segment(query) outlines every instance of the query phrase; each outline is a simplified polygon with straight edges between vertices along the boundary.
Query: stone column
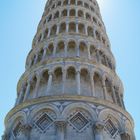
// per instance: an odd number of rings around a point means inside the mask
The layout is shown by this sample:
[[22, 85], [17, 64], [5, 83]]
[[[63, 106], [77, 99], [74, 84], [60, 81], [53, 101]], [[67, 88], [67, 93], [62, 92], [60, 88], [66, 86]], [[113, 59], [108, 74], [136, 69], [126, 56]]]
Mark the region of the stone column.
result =
[[51, 88], [52, 82], [52, 73], [53, 72], [49, 71], [49, 76], [47, 88], [47, 95], [49, 93]]
[[99, 51], [98, 49], [96, 54], [97, 56], [97, 60], [99, 63], [100, 65], [101, 63], [101, 58], [99, 52]]
[[115, 91], [113, 86], [112, 85], [112, 89], [113, 99], [116, 104], [117, 104], [117, 101]]
[[64, 56], [67, 57], [67, 47], [68, 45], [66, 41], [65, 43], [64, 54], [65, 52]]
[[38, 91], [40, 84], [41, 78], [40, 73], [37, 73], [37, 82], [35, 88], [35, 93], [33, 98], [37, 98], [39, 95], [38, 96]]
[[66, 125], [66, 121], [62, 119], [63, 120], [59, 119], [61, 120], [56, 120], [55, 123], [57, 131], [57, 140], [65, 140], [65, 131]]
[[25, 101], [28, 97], [30, 93], [30, 87], [31, 89], [30, 81], [31, 83], [30, 79], [27, 83], [28, 83], [26, 88], [25, 95], [23, 101]]
[[95, 97], [95, 90], [94, 81], [93, 76], [94, 78], [94, 73], [91, 73], [90, 79], [91, 83], [91, 88], [93, 97]]
[[106, 88], [105, 79], [103, 77], [102, 81], [103, 91], [104, 95], [104, 99], [107, 100], [107, 92]]
[[103, 134], [104, 124], [101, 122], [96, 122], [93, 127], [93, 129], [95, 136], [95, 140], [103, 140]]
[[66, 69], [64, 67], [63, 72], [63, 86], [62, 93], [65, 94], [65, 89], [66, 77]]
[[77, 51], [76, 49], [77, 52], [77, 57], [80, 57], [79, 47], [79, 43], [76, 44], [77, 48], [76, 47]]
[[88, 35], [87, 28], [86, 24], [85, 27], [85, 34]]
[[47, 50], [46, 51], [47, 47], [46, 47], [42, 50], [44, 50], [42, 60], [44, 60], [45, 59]]
[[[34, 64], [36, 64], [38, 59], [38, 54], [36, 54], [35, 57]], [[36, 51], [36, 53], [37, 53], [37, 52]]]
[[87, 49], [88, 53], [88, 59], [91, 59], [90, 51], [90, 47], [89, 44]]
[[70, 32], [69, 31], [69, 23], [66, 22], [66, 33]]
[[51, 37], [50, 36], [51, 30], [49, 27], [48, 32], [48, 34], [47, 38]]
[[77, 87], [77, 92], [79, 96], [80, 94], [80, 70], [77, 70], [76, 75]]
[[24, 92], [24, 88], [22, 87], [18, 97], [17, 100], [16, 105], [18, 105], [21, 101], [22, 97], [23, 99]]
[[76, 33], [79, 33], [78, 24], [76, 21]]
[[57, 25], [57, 30], [56, 35], [58, 35], [59, 34], [60, 26], [61, 25]]

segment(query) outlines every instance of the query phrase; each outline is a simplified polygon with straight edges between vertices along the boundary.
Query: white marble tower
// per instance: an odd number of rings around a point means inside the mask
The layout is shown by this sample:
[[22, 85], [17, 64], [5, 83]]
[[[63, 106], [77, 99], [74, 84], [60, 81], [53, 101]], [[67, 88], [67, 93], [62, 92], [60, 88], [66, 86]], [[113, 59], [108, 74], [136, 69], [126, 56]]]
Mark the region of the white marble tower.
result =
[[26, 70], [19, 80], [17, 88], [17, 98], [15, 106], [7, 115], [5, 119], [5, 133], [2, 138], [4, 140], [135, 140], [134, 131], [133, 133], [134, 125], [133, 120], [129, 114], [125, 109], [123, 101], [123, 86], [121, 81], [115, 71], [115, 60], [110, 48], [110, 44], [103, 21], [102, 20], [98, 4], [96, 0], [48, 0], [42, 17], [38, 27], [37, 32], [33, 40], [32, 48], [27, 58], [26, 65]]

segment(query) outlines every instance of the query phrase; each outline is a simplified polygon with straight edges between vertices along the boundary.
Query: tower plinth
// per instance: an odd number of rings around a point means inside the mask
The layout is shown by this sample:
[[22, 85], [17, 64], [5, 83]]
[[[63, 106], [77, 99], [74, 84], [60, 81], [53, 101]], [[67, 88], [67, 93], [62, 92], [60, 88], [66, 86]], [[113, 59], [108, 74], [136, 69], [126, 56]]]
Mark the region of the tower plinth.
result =
[[48, 0], [42, 17], [32, 44], [32, 48], [27, 57], [26, 64], [26, 69], [19, 81], [17, 87], [17, 98], [15, 106], [7, 115], [5, 119], [5, 134], [2, 140], [73, 140], [135, 140], [133, 131], [134, 127], [133, 120], [125, 108], [123, 100], [123, 95], [124, 91], [122, 82], [116, 73], [115, 67], [116, 69], [115, 59], [110, 48], [110, 44], [103, 21], [102, 20], [98, 4], [96, 0]]

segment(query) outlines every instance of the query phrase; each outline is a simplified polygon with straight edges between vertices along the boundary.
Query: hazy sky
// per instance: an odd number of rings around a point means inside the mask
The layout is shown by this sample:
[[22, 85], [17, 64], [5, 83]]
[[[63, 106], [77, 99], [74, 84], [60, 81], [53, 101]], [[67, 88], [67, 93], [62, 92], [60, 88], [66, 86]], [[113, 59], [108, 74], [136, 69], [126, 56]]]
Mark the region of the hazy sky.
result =
[[[0, 53], [0, 88], [2, 97], [0, 99], [0, 135], [2, 135], [4, 128], [4, 123], [3, 125], [4, 118], [7, 113], [13, 106], [15, 102], [16, 96], [16, 86], [19, 79], [24, 70], [25, 63], [26, 57], [31, 48], [32, 40], [36, 32], [37, 26], [42, 15], [46, 0], [0, 0]], [[108, 35], [110, 39], [112, 50], [117, 62], [117, 72], [121, 78], [124, 84], [125, 92], [125, 104], [127, 109], [130, 113], [134, 119], [135, 123], [135, 132], [137, 140], [140, 140], [140, 97], [139, 93], [140, 81], [140, 35], [140, 0], [99, 0], [101, 9], [102, 16], [106, 26]]]

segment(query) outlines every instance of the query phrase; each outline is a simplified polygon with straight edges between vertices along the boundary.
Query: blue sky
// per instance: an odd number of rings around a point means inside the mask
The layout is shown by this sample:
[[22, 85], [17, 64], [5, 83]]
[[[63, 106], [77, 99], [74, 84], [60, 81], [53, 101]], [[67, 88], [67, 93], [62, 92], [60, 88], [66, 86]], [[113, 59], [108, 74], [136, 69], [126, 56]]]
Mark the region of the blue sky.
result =
[[[1, 51], [0, 60], [0, 88], [2, 97], [0, 99], [0, 137], [4, 130], [4, 123], [3, 125], [4, 118], [7, 113], [13, 106], [15, 102], [16, 96], [16, 86], [19, 79], [21, 75], [25, 69], [25, 60], [28, 53], [31, 48], [32, 40], [35, 34], [37, 26], [42, 15], [46, 0], [0, 0], [0, 53]], [[139, 140], [140, 138], [140, 120], [139, 122], [140, 114], [140, 97], [139, 93], [140, 81], [140, 62], [139, 64], [140, 58], [140, 0], [98, 0], [100, 4], [102, 16], [106, 26], [108, 35], [110, 39], [112, 50], [117, 62], [117, 73], [121, 78], [124, 84], [125, 92], [125, 104], [127, 109], [130, 113], [134, 119], [135, 123], [135, 129], [136, 139]]]

